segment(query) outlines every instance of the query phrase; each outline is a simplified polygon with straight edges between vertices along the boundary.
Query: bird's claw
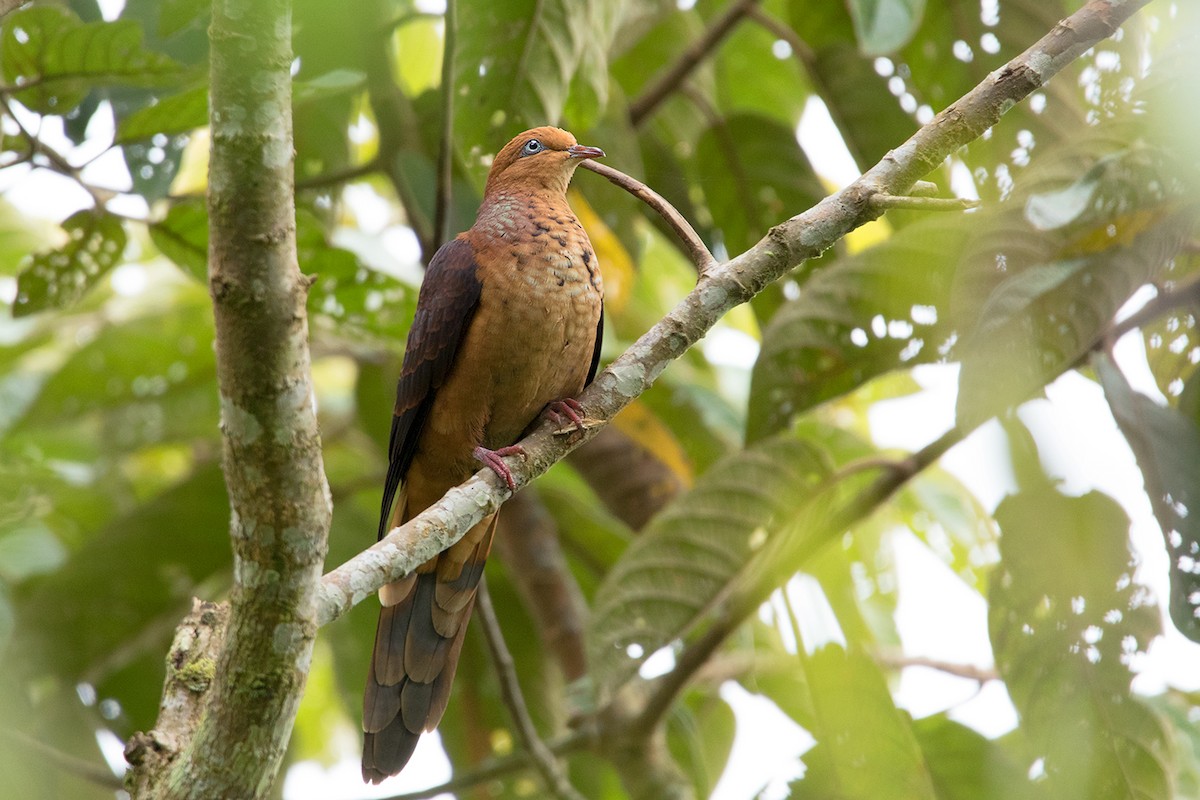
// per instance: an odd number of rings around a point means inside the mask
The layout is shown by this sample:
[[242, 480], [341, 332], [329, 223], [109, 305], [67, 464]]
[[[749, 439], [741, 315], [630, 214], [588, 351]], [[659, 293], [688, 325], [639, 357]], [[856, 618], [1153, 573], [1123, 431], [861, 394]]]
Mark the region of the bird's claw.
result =
[[582, 432], [587, 428], [582, 414], [584, 410], [579, 401], [573, 398], [565, 398], [560, 400], [553, 401], [546, 406], [545, 412], [557, 427], [562, 427], [564, 417], [572, 423], [577, 431]]
[[473, 452], [473, 456], [496, 473], [505, 483], [510, 491], [515, 491], [516, 483], [511, 471], [502, 458], [511, 455], [519, 455], [523, 457], [526, 453], [520, 445], [512, 445], [492, 450], [477, 445]]

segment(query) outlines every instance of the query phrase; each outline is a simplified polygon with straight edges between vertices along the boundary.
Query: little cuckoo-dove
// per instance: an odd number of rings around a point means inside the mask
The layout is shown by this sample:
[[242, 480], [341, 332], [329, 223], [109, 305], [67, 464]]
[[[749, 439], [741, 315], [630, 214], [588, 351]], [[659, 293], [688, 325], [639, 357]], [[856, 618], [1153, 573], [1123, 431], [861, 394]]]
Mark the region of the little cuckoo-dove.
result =
[[[553, 127], [538, 127], [520, 134], [501, 149], [493, 161], [475, 224], [434, 253], [422, 283], [401, 369], [389, 445], [389, 459], [378, 537], [424, 510], [486, 463], [512, 488], [514, 479], [501, 457], [520, 452], [513, 444], [534, 426], [543, 411], [581, 424], [576, 396], [596, 375], [603, 325], [601, 275], [589, 239], [567, 203], [566, 189], [578, 163], [605, 155], [600, 149], [578, 145], [572, 133]], [[435, 728], [445, 710], [480, 576], [491, 546], [497, 514], [480, 521], [457, 543], [378, 592], [382, 605], [364, 698], [363, 780], [376, 783], [399, 772], [410, 759], [420, 735]]]

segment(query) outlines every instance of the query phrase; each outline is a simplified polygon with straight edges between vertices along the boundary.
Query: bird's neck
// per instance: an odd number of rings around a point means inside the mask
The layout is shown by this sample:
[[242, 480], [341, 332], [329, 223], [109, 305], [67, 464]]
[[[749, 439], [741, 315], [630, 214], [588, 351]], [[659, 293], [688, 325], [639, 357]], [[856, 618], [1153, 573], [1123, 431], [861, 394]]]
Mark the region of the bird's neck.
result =
[[536, 226], [536, 222], [548, 216], [555, 218], [574, 217], [563, 191], [500, 188], [495, 191], [487, 192], [478, 212], [474, 228], [493, 236], [508, 238]]

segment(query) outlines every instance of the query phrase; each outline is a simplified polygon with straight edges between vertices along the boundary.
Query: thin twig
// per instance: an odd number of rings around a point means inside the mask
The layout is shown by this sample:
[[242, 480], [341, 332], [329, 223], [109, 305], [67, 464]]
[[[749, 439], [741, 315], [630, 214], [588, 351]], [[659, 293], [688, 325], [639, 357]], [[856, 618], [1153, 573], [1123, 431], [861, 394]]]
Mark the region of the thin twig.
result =
[[[8, 96], [0, 90], [0, 105], [17, 127], [20, 134], [30, 146], [31, 150], [29, 162], [32, 166], [45, 168], [71, 179], [88, 193], [97, 209], [104, 210], [108, 200], [119, 193], [114, 190], [94, 186], [83, 179], [80, 169], [72, 165], [67, 158], [43, 142], [22, 124], [11, 107]], [[38, 154], [44, 155], [49, 165], [39, 164], [31, 158]]]
[[715, 49], [734, 27], [761, 0], [736, 0], [705, 32], [701, 37], [685, 50], [678, 60], [651, 82], [649, 88], [629, 104], [630, 120], [634, 126], [640, 126], [668, 96], [682, 85], [689, 74]]
[[[441, 794], [469, 788], [522, 771], [532, 766], [532, 759], [526, 751], [521, 750], [504, 757], [483, 762], [473, 769], [461, 772], [444, 783], [387, 798], [387, 800], [424, 800]], [[576, 752], [585, 748], [590, 737], [587, 733], [573, 732], [553, 742], [544, 744], [553, 755], [561, 756]]]
[[1200, 277], [1194, 277], [1168, 292], [1161, 292], [1128, 317], [1114, 324], [1105, 337], [1105, 340], [1114, 342], [1129, 332], [1142, 327], [1168, 312], [1178, 308], [1200, 303]]
[[476, 594], [476, 615], [482, 627], [496, 670], [500, 685], [502, 699], [511, 715], [519, 739], [532, 758], [535, 767], [543, 779], [546, 789], [560, 800], [585, 800], [574, 788], [554, 755], [539, 736], [531, 718], [517, 678], [514, 661], [507, 647], [488, 591], [486, 578], [481, 578]]
[[441, 99], [441, 128], [437, 166], [437, 178], [432, 246], [435, 250], [450, 238], [450, 225], [452, 194], [453, 138], [456, 38], [456, 0], [446, 0], [444, 23]]
[[356, 180], [381, 170], [383, 166], [378, 156], [361, 164], [347, 167], [326, 173], [310, 176], [296, 181], [295, 187], [297, 191], [330, 187]]
[[998, 673], [993, 669], [973, 665], [945, 661], [937, 659], [919, 656], [913, 656], [898, 652], [883, 651], [875, 654], [875, 660], [884, 666], [899, 669], [910, 667], [923, 667], [936, 670], [952, 676], [963, 678], [982, 684], [999, 679]]
[[908, 195], [894, 195], [881, 193], [871, 196], [870, 203], [872, 207], [883, 210], [894, 209], [903, 209], [925, 211], [960, 211], [972, 209], [979, 207], [981, 201], [964, 198], [927, 197]]
[[67, 773], [108, 790], [121, 790], [124, 785], [123, 779], [115, 774], [109, 769], [67, 753], [42, 742], [18, 730], [8, 729], [2, 731], [3, 735], [18, 745], [25, 748], [48, 761], [55, 767]]
[[586, 159], [581, 166], [600, 175], [631, 194], [653, 209], [677, 235], [684, 246], [686, 253], [701, 275], [716, 266], [718, 262], [691, 225], [668, 201], [644, 183], [610, 166]]

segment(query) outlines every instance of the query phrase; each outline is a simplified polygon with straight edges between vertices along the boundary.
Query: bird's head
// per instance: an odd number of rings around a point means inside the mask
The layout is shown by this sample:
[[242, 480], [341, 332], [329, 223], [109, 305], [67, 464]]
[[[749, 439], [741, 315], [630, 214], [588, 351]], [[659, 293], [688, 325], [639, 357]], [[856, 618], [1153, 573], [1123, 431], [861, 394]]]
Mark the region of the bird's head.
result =
[[598, 158], [605, 155], [601, 149], [579, 145], [571, 133], [559, 128], [546, 126], [525, 131], [506, 144], [495, 157], [487, 179], [485, 196], [507, 189], [543, 191], [564, 193], [577, 166], [585, 159]]

